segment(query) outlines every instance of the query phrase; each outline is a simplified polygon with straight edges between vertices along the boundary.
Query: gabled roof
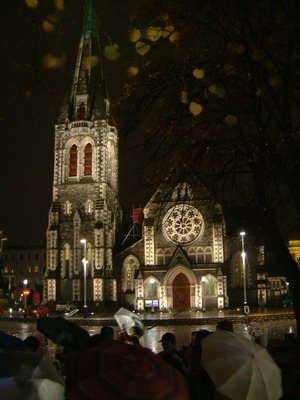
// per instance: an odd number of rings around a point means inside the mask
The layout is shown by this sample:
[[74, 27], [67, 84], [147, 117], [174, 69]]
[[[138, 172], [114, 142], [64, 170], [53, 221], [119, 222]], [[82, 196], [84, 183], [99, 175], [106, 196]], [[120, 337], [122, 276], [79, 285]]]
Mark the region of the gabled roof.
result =
[[182, 265], [190, 267], [191, 265], [190, 261], [189, 261], [187, 256], [185, 252], [180, 245], [178, 245], [171, 258], [169, 262], [168, 267], [171, 268], [178, 264], [182, 264]]

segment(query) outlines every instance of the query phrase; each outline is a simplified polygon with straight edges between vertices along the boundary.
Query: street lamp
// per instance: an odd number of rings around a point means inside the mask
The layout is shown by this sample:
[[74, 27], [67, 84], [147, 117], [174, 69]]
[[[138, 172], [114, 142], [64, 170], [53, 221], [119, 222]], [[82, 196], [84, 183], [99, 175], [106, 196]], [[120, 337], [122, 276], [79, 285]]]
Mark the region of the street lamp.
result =
[[81, 239], [80, 242], [81, 243], [84, 245], [84, 256], [82, 260], [84, 275], [84, 317], [86, 318], [87, 305], [87, 301], [86, 296], [87, 298], [86, 289], [86, 277], [88, 260], [87, 259], [87, 243], [86, 239]]
[[154, 313], [155, 312], [153, 303], [154, 299], [154, 288], [155, 280], [154, 278], [150, 278], [151, 290], [151, 313]]
[[242, 232], [240, 232], [242, 248], [241, 256], [242, 258], [243, 276], [244, 295], [244, 314], [249, 314], [250, 310], [248, 305], [247, 304], [246, 282], [246, 262], [245, 264], [246, 254], [244, 248], [244, 238], [246, 234], [243, 230]]
[[[0, 257], [2, 256], [3, 248], [3, 242], [9, 240], [5, 237], [3, 237], [3, 231], [0, 231]], [[3, 275], [3, 271], [0, 271], [0, 275], [4, 276]], [[3, 290], [0, 286], [0, 293], [1, 291], [0, 296]], [[10, 276], [9, 278], [9, 290], [10, 288]]]
[[207, 281], [207, 279], [204, 275], [202, 278], [201, 276], [202, 288], [202, 311], [206, 311], [205, 306], [205, 284]]
[[[3, 249], [3, 241], [7, 241], [8, 239], [5, 237], [1, 237], [0, 250], [0, 255], [2, 253]], [[2, 234], [2, 230], [0, 233]]]
[[24, 300], [24, 309], [28, 308], [27, 307], [27, 287], [28, 281], [26, 278], [23, 282], [24, 288], [23, 292]]

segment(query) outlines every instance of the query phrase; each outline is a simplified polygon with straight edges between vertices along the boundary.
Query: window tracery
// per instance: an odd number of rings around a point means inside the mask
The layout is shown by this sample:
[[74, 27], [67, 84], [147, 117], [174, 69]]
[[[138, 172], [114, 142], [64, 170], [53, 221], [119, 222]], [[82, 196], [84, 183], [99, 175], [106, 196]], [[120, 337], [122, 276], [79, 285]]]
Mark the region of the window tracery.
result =
[[139, 263], [136, 257], [132, 256], [128, 256], [124, 261], [123, 263], [122, 278], [122, 286], [123, 292], [130, 292], [134, 290], [134, 286], [135, 272], [138, 268], [139, 267]]

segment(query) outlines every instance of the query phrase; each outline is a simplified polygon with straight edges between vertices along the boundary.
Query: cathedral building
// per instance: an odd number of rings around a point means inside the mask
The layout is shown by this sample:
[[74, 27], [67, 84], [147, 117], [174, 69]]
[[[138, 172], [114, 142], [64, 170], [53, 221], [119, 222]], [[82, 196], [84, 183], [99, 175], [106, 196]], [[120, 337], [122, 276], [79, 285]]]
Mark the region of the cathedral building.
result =
[[[193, 187], [186, 183], [181, 183], [172, 188], [167, 181], [158, 189], [143, 210], [142, 238], [116, 255], [115, 244], [121, 217], [118, 189], [118, 133], [111, 120], [109, 99], [106, 92], [101, 62], [100, 44], [93, 1], [89, 0], [87, 8], [78, 53], [72, 86], [64, 101], [55, 129], [53, 197], [49, 215], [47, 234], [47, 264], [44, 279], [44, 300], [48, 302], [70, 302], [92, 306], [117, 303], [139, 310], [150, 309], [166, 310], [171, 309], [223, 309], [236, 303], [241, 305], [243, 298], [244, 271], [241, 260], [241, 242], [238, 234], [229, 237], [222, 208], [203, 187]], [[248, 293], [252, 293], [252, 301], [256, 300], [256, 268], [259, 264], [259, 251], [247, 252], [246, 278]], [[263, 303], [266, 291], [263, 286], [260, 293], [260, 299]], [[98, 65], [92, 67], [91, 59], [98, 60]]]
[[[113, 302], [117, 301], [116, 281], [113, 275], [113, 249], [115, 242], [117, 228], [120, 221], [120, 210], [118, 196], [118, 133], [111, 121], [109, 100], [106, 91], [101, 62], [100, 43], [93, 0], [88, 2], [71, 89], [64, 101], [55, 129], [55, 141], [53, 195], [49, 216], [47, 234], [47, 265], [44, 281], [44, 299], [50, 302], [64, 301], [83, 302], [83, 284], [86, 283], [87, 302]], [[84, 257], [87, 262], [85, 279], [83, 279], [83, 268], [82, 261]], [[94, 68], [90, 60], [97, 60], [98, 64]]]
[[[143, 210], [144, 218], [142, 225], [142, 238], [131, 246], [125, 249], [116, 258], [119, 274], [119, 285], [120, 298], [123, 304], [138, 310], [150, 309], [163, 310], [192, 308], [201, 310], [210, 309], [224, 309], [230, 305], [230, 292], [235, 304], [243, 305], [243, 295], [244, 273], [241, 257], [241, 245], [240, 238], [227, 236], [226, 225], [221, 205], [214, 201], [209, 192], [202, 187], [192, 187], [187, 183], [177, 184], [174, 188], [167, 183], [159, 188]], [[246, 275], [247, 291], [250, 295], [250, 303], [256, 302], [256, 279], [255, 272], [259, 254], [258, 249], [252, 248], [251, 255], [247, 253]]]

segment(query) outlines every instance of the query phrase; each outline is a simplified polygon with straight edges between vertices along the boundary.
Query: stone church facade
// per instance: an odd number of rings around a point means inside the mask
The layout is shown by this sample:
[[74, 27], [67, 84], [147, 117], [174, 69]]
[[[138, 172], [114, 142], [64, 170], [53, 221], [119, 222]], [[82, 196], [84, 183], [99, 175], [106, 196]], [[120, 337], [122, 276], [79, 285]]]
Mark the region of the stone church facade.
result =
[[[186, 182], [170, 188], [168, 184], [160, 187], [143, 210], [142, 238], [117, 255], [115, 249], [116, 238], [121, 218], [118, 188], [118, 133], [111, 120], [109, 103], [102, 70], [99, 38], [93, 1], [90, 0], [87, 7], [71, 90], [66, 96], [55, 128], [53, 198], [49, 213], [47, 236], [47, 264], [44, 279], [44, 302], [58, 302], [62, 301], [82, 304], [85, 296], [89, 306], [118, 303], [140, 310], [151, 308], [162, 310], [190, 308], [199, 309], [217, 308], [222, 309], [231, 305], [230, 290], [236, 290], [240, 301], [243, 284], [243, 270], [241, 260], [241, 245], [239, 237], [228, 237], [222, 207], [214, 201], [204, 188], [192, 187]], [[255, 249], [246, 270], [248, 290], [256, 288], [255, 267], [259, 264]], [[96, 56], [99, 62], [94, 68], [87, 61]], [[260, 296], [261, 302], [266, 290], [262, 288]], [[166, 190], [171, 193], [166, 202]], [[83, 261], [87, 267], [85, 275]]]
[[[82, 260], [84, 256], [87, 261], [86, 281], [87, 302], [117, 301], [116, 282], [113, 276], [113, 251], [117, 228], [120, 221], [120, 210], [118, 198], [118, 132], [111, 122], [108, 97], [105, 88], [99, 50], [99, 41], [94, 4], [91, 0], [87, 8], [75, 69], [72, 87], [65, 99], [55, 129], [54, 179], [53, 184], [53, 198], [49, 214], [47, 234], [47, 265], [44, 281], [44, 299], [55, 302], [60, 301], [83, 302], [83, 271]], [[99, 63], [94, 69], [88, 61], [93, 57], [97, 57]], [[86, 240], [86, 248], [82, 244], [81, 240]]]
[[[238, 291], [239, 304], [243, 305], [242, 291], [244, 274], [241, 257], [241, 244], [239, 238], [226, 236], [226, 225], [221, 205], [213, 201], [209, 193], [202, 187], [193, 188], [187, 183], [177, 184], [174, 188], [161, 186], [144, 209], [144, 220], [142, 226], [142, 239], [125, 249], [116, 259], [118, 267], [120, 284], [119, 288], [120, 298], [123, 304], [138, 310], [143, 310], [149, 308], [158, 310], [181, 309], [222, 309], [228, 307], [230, 303], [229, 292], [234, 289]], [[256, 249], [251, 249], [251, 264], [247, 262], [246, 274], [248, 291], [256, 287], [255, 267], [258, 262]], [[167, 202], [165, 193], [171, 193]]]

